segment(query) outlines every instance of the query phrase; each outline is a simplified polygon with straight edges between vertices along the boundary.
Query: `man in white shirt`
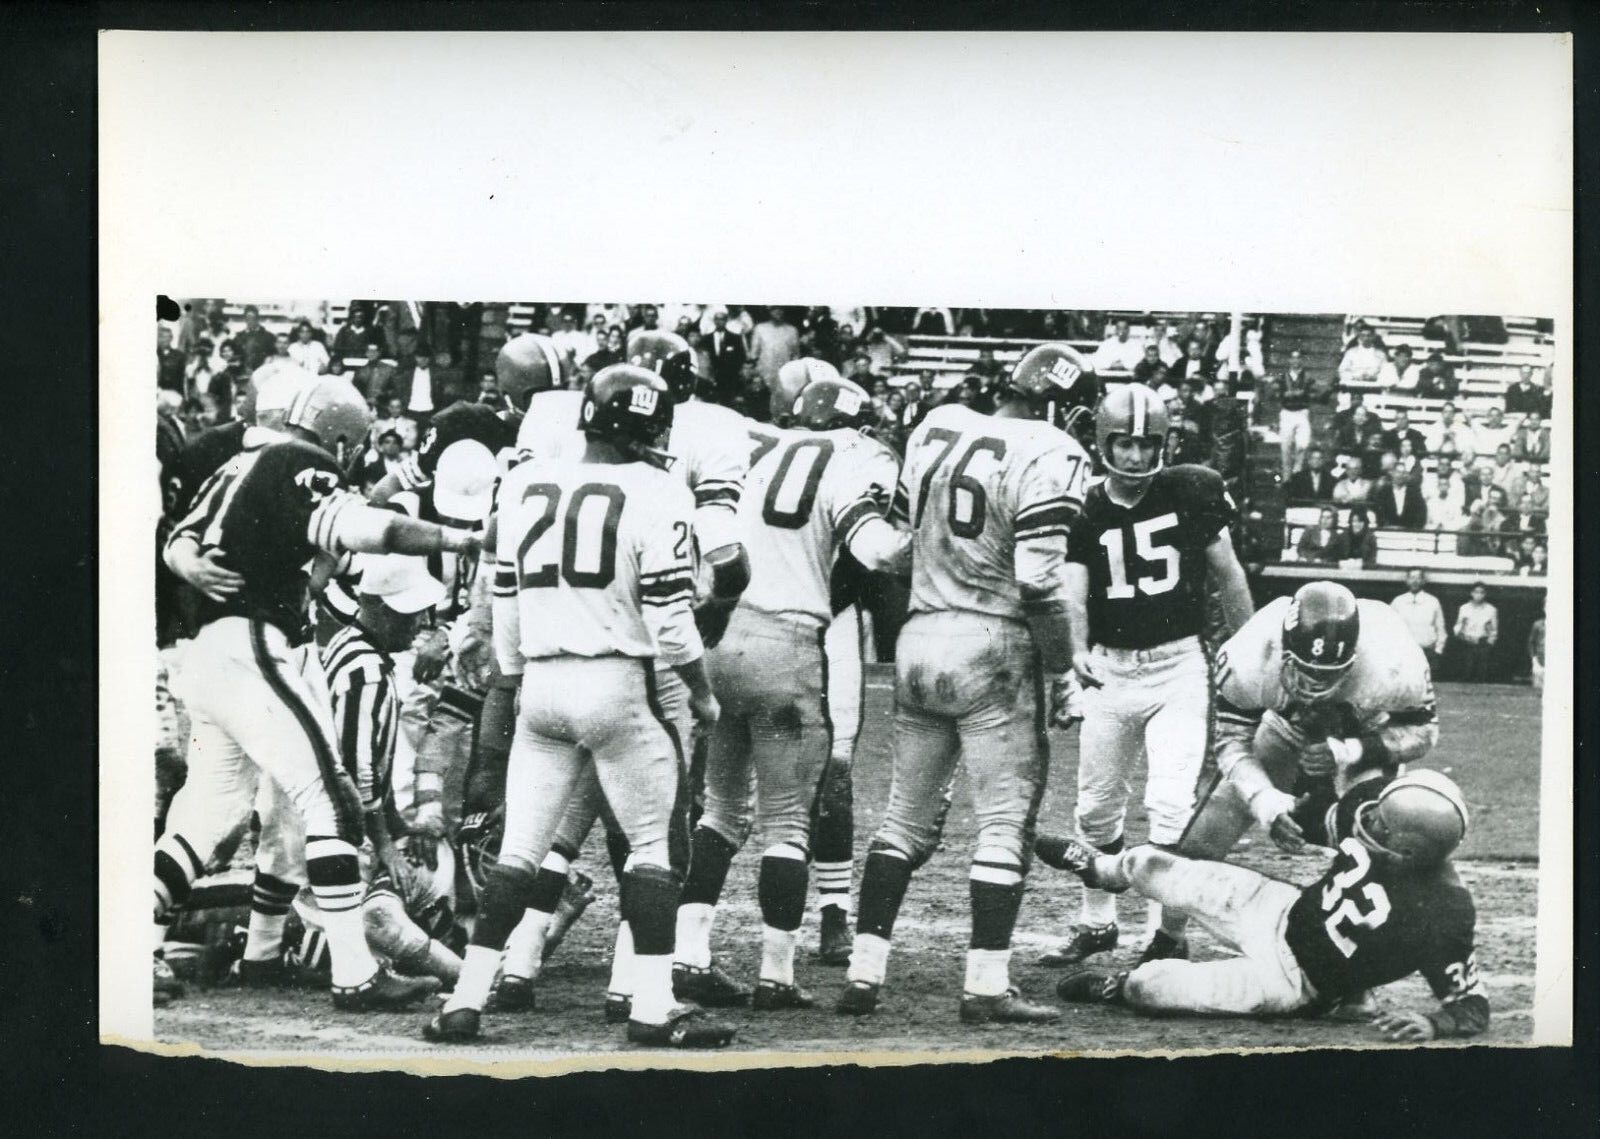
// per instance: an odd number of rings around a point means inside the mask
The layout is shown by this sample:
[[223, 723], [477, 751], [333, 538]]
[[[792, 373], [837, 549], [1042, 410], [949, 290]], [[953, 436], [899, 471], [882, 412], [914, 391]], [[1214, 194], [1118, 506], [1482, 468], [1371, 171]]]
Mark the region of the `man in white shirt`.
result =
[[1130, 373], [1143, 357], [1143, 344], [1130, 338], [1130, 322], [1125, 318], [1118, 318], [1115, 322], [1113, 335], [1105, 339], [1098, 348], [1094, 358], [1095, 370], [1100, 373]]
[[1422, 487], [1430, 529], [1448, 531], [1461, 529], [1466, 522], [1465, 489], [1461, 476], [1456, 473], [1454, 461], [1449, 455], [1437, 458], [1434, 473], [1424, 477]]
[[1383, 349], [1376, 345], [1373, 331], [1369, 328], [1362, 328], [1358, 334], [1357, 342], [1345, 352], [1339, 366], [1339, 376], [1342, 384], [1377, 382], [1387, 359]]
[[560, 329], [550, 339], [563, 359], [564, 370], [569, 376], [576, 369], [577, 365], [599, 350], [597, 342], [587, 330], [578, 327], [575, 313], [569, 310], [562, 310], [559, 320]]
[[1442, 608], [1436, 597], [1423, 589], [1424, 575], [1421, 569], [1413, 569], [1407, 572], [1406, 584], [1407, 590], [1396, 597], [1390, 604], [1426, 655], [1430, 668], [1435, 670], [1447, 643], [1446, 626]]
[[1460, 462], [1469, 462], [1476, 451], [1471, 425], [1461, 418], [1455, 404], [1447, 401], [1441, 408], [1439, 419], [1425, 437], [1429, 453], [1436, 455], [1453, 453]]
[[1515, 432], [1515, 427], [1505, 422], [1503, 410], [1498, 405], [1490, 408], [1486, 418], [1478, 423], [1473, 431], [1474, 449], [1478, 455], [1494, 456], [1501, 445], [1509, 445]]
[[1414, 391], [1421, 376], [1420, 366], [1414, 363], [1412, 351], [1409, 345], [1397, 345], [1394, 350], [1392, 359], [1385, 362], [1379, 373], [1378, 381], [1387, 391]]
[[431, 367], [431, 352], [419, 344], [414, 353], [414, 365], [408, 374], [403, 374], [397, 379], [407, 387], [406, 410], [420, 423], [426, 423], [435, 409], [434, 390]]

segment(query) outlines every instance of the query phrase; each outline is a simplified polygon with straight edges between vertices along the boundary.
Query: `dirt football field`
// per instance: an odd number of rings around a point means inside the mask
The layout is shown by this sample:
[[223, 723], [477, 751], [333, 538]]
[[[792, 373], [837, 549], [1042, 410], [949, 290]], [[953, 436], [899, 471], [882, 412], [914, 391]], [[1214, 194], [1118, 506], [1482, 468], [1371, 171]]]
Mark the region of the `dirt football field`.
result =
[[[796, 979], [820, 998], [815, 1010], [761, 1015], [738, 1009], [727, 1014], [741, 1027], [732, 1051], [751, 1052], [1039, 1053], [1360, 1046], [1382, 1042], [1370, 1025], [1299, 1020], [1147, 1019], [1120, 1008], [1064, 1005], [1061, 1021], [1046, 1026], [961, 1026], [957, 1016], [969, 922], [967, 872], [974, 818], [962, 779], [940, 851], [913, 879], [896, 930], [887, 983], [877, 1015], [857, 1020], [831, 1011], [845, 973], [809, 959], [816, 942], [814, 906], [807, 916]], [[1485, 1043], [1523, 1042], [1530, 1034], [1535, 954], [1540, 716], [1537, 695], [1528, 687], [1440, 685], [1441, 743], [1428, 761], [1460, 782], [1473, 811], [1473, 829], [1458, 860], [1462, 877], [1477, 899], [1479, 968], [1494, 1014]], [[335, 1013], [325, 993], [302, 991], [264, 993], [191, 986], [187, 996], [155, 1012], [155, 1032], [161, 1041], [194, 1043], [207, 1052], [277, 1054], [311, 1051], [413, 1057], [459, 1055], [422, 1042], [419, 1030], [430, 1011], [362, 1016]], [[634, 1053], [624, 1063], [649, 1059], [600, 1018], [616, 912], [615, 893], [599, 842], [592, 840], [582, 862], [602, 892], [545, 970], [537, 1012], [484, 1015], [482, 1039], [462, 1060], [554, 1059], [585, 1053]], [[1037, 865], [1030, 876], [1015, 939], [1013, 979], [1028, 996], [1052, 1002], [1059, 972], [1036, 964], [1074, 919], [1079, 887], [1071, 877]], [[889, 778], [891, 678], [886, 668], [869, 668], [866, 715], [855, 767], [857, 855], [863, 852], [886, 802]], [[759, 919], [754, 893], [760, 840], [756, 835], [732, 867], [717, 924], [714, 950], [725, 969], [753, 983], [759, 960]], [[1041, 815], [1041, 830], [1070, 829], [1077, 748], [1076, 731], [1053, 734], [1050, 784]], [[1321, 873], [1322, 856], [1284, 856], [1258, 831], [1236, 855], [1237, 861], [1288, 881], [1307, 882]], [[1121, 898], [1122, 944], [1106, 964], [1130, 964], [1146, 941], [1144, 901]], [[1430, 1008], [1432, 998], [1418, 977], [1380, 991], [1383, 1006]], [[1138, 839], [1145, 825], [1136, 785], [1128, 837]], [[1200, 958], [1219, 952], [1203, 933], [1191, 930], [1192, 945]]]

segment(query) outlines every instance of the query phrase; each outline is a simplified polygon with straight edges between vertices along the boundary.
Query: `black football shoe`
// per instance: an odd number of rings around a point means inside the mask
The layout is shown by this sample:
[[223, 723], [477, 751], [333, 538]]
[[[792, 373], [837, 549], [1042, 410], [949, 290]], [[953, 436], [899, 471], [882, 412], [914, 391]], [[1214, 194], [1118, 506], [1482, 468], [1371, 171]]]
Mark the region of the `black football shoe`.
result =
[[410, 1007], [438, 991], [440, 982], [432, 976], [412, 978], [398, 976], [385, 967], [381, 966], [371, 979], [355, 987], [332, 987], [332, 1001], [337, 1010], [349, 1012], [389, 1011]]
[[608, 992], [605, 997], [604, 1008], [604, 1021], [608, 1024], [627, 1024], [631, 1018], [631, 995]]
[[705, 969], [675, 963], [672, 970], [674, 997], [680, 1001], [690, 1001], [709, 1008], [742, 1007], [750, 1002], [751, 988], [733, 978], [714, 963]]
[[814, 958], [823, 965], [841, 967], [848, 965], [852, 946], [852, 937], [849, 925], [849, 917], [844, 908], [830, 905], [821, 908], [819, 947]]
[[850, 981], [836, 1002], [835, 1011], [843, 1015], [863, 1016], [870, 1015], [876, 1011], [881, 985], [864, 981]]
[[1063, 977], [1057, 986], [1057, 994], [1064, 1002], [1118, 1004], [1123, 1003], [1123, 987], [1128, 975], [1127, 971], [1116, 971], [1092, 969], [1082, 969]]
[[1171, 959], [1187, 960], [1191, 956], [1187, 939], [1175, 938], [1158, 928], [1139, 957], [1138, 964], [1143, 964], [1153, 961]]
[[1013, 987], [999, 995], [977, 995], [964, 992], [960, 1006], [960, 1020], [967, 1024], [1004, 1023], [1048, 1023], [1059, 1019], [1061, 1013], [1058, 1009], [1026, 1000], [1017, 988]]
[[425, 1040], [435, 1043], [465, 1043], [478, 1038], [480, 1028], [480, 1012], [469, 1007], [440, 1012], [425, 1024], [422, 1033]]
[[1113, 893], [1123, 893], [1129, 887], [1105, 885], [1095, 870], [1095, 860], [1100, 852], [1090, 845], [1068, 837], [1041, 835], [1035, 840], [1034, 851], [1041, 861], [1055, 869], [1067, 871], [1080, 878], [1087, 886]]
[[1071, 928], [1069, 938], [1063, 945], [1041, 957], [1039, 963], [1049, 968], [1061, 968], [1079, 964], [1092, 955], [1116, 949], [1119, 938], [1119, 928], [1115, 923], [1103, 925], [1076, 925]]
[[724, 1047], [734, 1039], [737, 1031], [735, 1027], [715, 1019], [701, 1008], [689, 1006], [679, 1006], [670, 1013], [666, 1022], [661, 1024], [648, 1024], [629, 1019], [626, 1037], [630, 1042], [647, 1046], [692, 1049]]
[[534, 1010], [537, 1006], [536, 991], [532, 980], [528, 978], [509, 976], [503, 976], [489, 998], [486, 1008], [498, 1012], [518, 1012]]
[[752, 997], [752, 1007], [759, 1011], [776, 1011], [814, 1008], [816, 1002], [814, 996], [809, 992], [794, 984], [786, 984], [764, 979], [758, 982]]
[[230, 981], [245, 989], [276, 989], [293, 987], [300, 981], [298, 968], [281, 954], [272, 958], [261, 960], [242, 958], [235, 962], [230, 972]]

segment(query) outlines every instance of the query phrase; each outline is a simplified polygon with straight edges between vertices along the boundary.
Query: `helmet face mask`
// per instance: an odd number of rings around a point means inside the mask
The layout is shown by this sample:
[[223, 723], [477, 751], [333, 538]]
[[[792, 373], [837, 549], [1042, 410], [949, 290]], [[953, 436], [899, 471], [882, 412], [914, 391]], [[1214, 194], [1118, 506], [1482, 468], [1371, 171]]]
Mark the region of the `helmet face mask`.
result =
[[665, 381], [673, 402], [682, 404], [694, 395], [698, 378], [693, 369], [692, 359], [687, 342], [675, 333], [637, 328], [629, 334], [626, 351], [627, 363], [654, 372]]
[[1022, 356], [1013, 368], [1005, 384], [1013, 395], [1024, 400], [1035, 417], [1071, 434], [1080, 419], [1091, 412], [1096, 386], [1091, 362], [1069, 345], [1057, 343], [1038, 344]]
[[1464, 840], [1469, 824], [1468, 810], [1457, 785], [1440, 772], [1422, 768], [1397, 777], [1373, 800], [1359, 806], [1352, 823], [1353, 834], [1368, 850], [1395, 865], [1420, 870], [1442, 864]]
[[1338, 690], [1355, 663], [1360, 633], [1360, 618], [1355, 596], [1345, 587], [1335, 582], [1311, 582], [1297, 591], [1285, 614], [1282, 635], [1282, 681], [1285, 693], [1304, 703], [1330, 699]]

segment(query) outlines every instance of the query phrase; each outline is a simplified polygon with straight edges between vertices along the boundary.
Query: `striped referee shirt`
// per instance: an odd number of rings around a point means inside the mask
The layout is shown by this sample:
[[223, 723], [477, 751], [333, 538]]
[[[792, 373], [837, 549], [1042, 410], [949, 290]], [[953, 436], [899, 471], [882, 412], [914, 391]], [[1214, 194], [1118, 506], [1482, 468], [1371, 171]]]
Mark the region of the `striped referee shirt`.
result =
[[320, 652], [333, 702], [341, 762], [357, 786], [365, 811], [378, 810], [390, 791], [398, 718], [398, 701], [393, 676], [393, 662], [389, 654], [377, 648], [359, 623], [351, 623], [335, 634]]

